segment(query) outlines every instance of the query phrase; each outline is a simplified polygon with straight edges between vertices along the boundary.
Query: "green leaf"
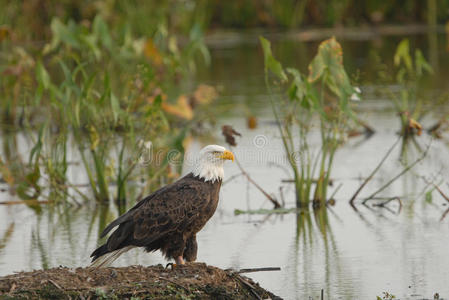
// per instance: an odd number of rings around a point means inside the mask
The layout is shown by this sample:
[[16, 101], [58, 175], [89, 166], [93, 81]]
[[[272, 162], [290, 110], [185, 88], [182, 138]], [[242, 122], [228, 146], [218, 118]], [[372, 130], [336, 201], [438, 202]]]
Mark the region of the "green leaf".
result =
[[97, 15], [94, 20], [93, 22], [92, 29], [93, 27], [93, 32], [96, 36], [101, 42], [104, 47], [109, 50], [112, 51], [113, 41], [112, 43], [112, 38], [111, 38], [108, 26], [100, 15]]
[[60, 41], [72, 47], [79, 49], [80, 45], [79, 41], [77, 38], [75, 29], [76, 25], [72, 22], [69, 22], [67, 26], [58, 19], [60, 18], [53, 18], [50, 26], [52, 31], [53, 37], [51, 44], [53, 49], [58, 45]]
[[272, 54], [271, 47], [271, 43], [266, 39], [261, 36], [259, 38], [261, 43], [264, 55], [265, 73], [268, 69], [270, 71], [280, 79], [283, 81], [287, 81], [288, 79], [282, 67], [281, 63], [274, 58]]
[[433, 74], [433, 69], [432, 67], [427, 61], [424, 57], [422, 53], [418, 48], [415, 52], [415, 64], [416, 72], [418, 77], [422, 75], [423, 73], [423, 71], [427, 71], [428, 73]]
[[40, 60], [37, 64], [36, 67], [36, 77], [39, 83], [46, 90], [50, 87], [51, 83], [50, 77], [47, 71]]
[[396, 52], [394, 56], [394, 63], [396, 66], [400, 66], [401, 62], [405, 65], [408, 71], [412, 71], [412, 59], [410, 55], [410, 51], [409, 40], [407, 39], [403, 39], [399, 44], [396, 50]]
[[433, 190], [430, 190], [426, 192], [425, 197], [425, 201], [428, 203], [432, 203], [432, 194]]
[[120, 112], [120, 106], [118, 98], [117, 98], [113, 92], [111, 92], [110, 97], [111, 105], [114, 121], [116, 123], [118, 119], [118, 116]]
[[341, 46], [334, 37], [322, 42], [319, 46], [317, 54], [309, 65], [309, 70], [308, 83], [315, 83], [320, 80], [338, 97], [339, 101], [340, 109], [349, 115], [352, 115], [348, 102], [350, 97], [355, 91], [351, 84], [343, 65], [343, 52]]

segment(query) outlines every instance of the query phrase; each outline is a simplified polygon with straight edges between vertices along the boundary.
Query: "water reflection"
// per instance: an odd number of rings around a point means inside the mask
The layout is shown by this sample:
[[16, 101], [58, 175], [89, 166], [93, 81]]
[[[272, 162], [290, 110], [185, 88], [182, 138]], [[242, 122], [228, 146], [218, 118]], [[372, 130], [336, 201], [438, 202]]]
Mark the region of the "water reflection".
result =
[[[429, 298], [437, 291], [445, 298], [448, 294], [449, 262], [447, 256], [449, 208], [441, 203], [446, 201], [434, 189], [432, 201], [425, 201], [426, 184], [413, 173], [403, 177], [386, 190], [386, 195], [400, 196], [405, 208], [398, 214], [398, 203], [390, 203], [387, 207], [357, 206], [354, 211], [346, 202], [361, 183], [356, 179], [369, 173], [382, 157], [384, 149], [393, 144], [397, 137], [398, 123], [387, 102], [369, 93], [369, 86], [362, 119], [376, 126], [377, 133], [368, 141], [351, 143], [341, 149], [335, 169], [335, 180], [344, 184], [336, 195], [337, 205], [328, 209], [304, 210], [297, 214], [250, 216], [234, 216], [233, 211], [237, 208], [248, 208], [271, 207], [246, 181], [232, 181], [223, 188], [219, 210], [199, 236], [200, 260], [224, 268], [280, 266], [283, 270], [276, 274], [259, 273], [250, 275], [263, 286], [288, 299], [318, 299], [322, 288], [327, 299], [373, 299], [383, 291], [389, 291], [403, 299], [416, 299]], [[141, 187], [130, 187], [133, 200], [126, 204], [92, 205], [78, 206], [74, 203], [63, 203], [59, 205], [33, 205], [33, 201], [25, 201], [25, 205], [0, 205], [0, 275], [15, 271], [54, 267], [61, 265], [72, 267], [88, 265], [90, 252], [100, 243], [99, 235], [108, 223], [131, 207], [138, 198]], [[234, 124], [236, 129], [245, 128], [244, 119], [239, 113], [261, 114], [257, 131], [241, 130], [243, 137], [239, 144], [250, 149], [254, 135], [261, 134], [270, 137], [270, 145], [257, 151], [282, 156], [282, 149], [276, 147], [279, 141], [273, 126], [271, 114], [265, 102], [261, 58], [256, 44], [234, 49], [217, 49], [212, 51], [214, 68], [200, 71], [200, 80], [225, 86], [223, 102], [227, 105], [227, 112], [219, 122]], [[369, 78], [375, 62], [367, 58], [374, 51], [385, 61], [392, 53], [399, 38], [366, 42], [343, 41], [347, 66], [353, 70], [359, 69]], [[367, 193], [376, 190], [404, 166], [398, 162], [401, 154], [411, 163], [426, 144], [419, 137], [418, 142], [403, 139], [402, 149], [396, 152], [367, 189]], [[14, 162], [27, 159], [21, 156], [27, 144], [22, 135], [0, 126], [3, 158], [9, 170], [20, 172], [20, 165]], [[265, 161], [248, 162], [247, 170], [255, 180], [270, 192], [279, 190], [280, 179], [286, 178], [285, 172]], [[275, 47], [284, 60], [302, 66], [315, 53], [316, 43], [298, 43], [282, 39]], [[436, 170], [441, 173], [435, 179], [446, 178], [448, 147], [441, 142], [435, 142], [425, 163], [419, 165], [419, 175], [427, 175]], [[117, 261], [116, 266], [139, 264], [147, 265], [165, 262], [161, 256], [135, 251], [127, 254]], [[432, 55], [438, 55], [441, 75], [439, 80], [447, 80], [443, 73], [449, 71], [447, 59], [442, 59], [443, 48]], [[2, 201], [19, 201], [12, 190], [0, 194]], [[284, 189], [286, 207], [293, 207], [291, 191]], [[245, 109], [231, 110], [229, 103], [246, 103]], [[231, 166], [226, 171], [228, 178], [239, 171]], [[447, 45], [438, 35], [437, 48]], [[416, 43], [428, 42], [422, 37], [412, 37]], [[77, 173], [73, 173], [77, 183], [84, 178]], [[217, 143], [222, 142], [217, 132]], [[151, 191], [146, 186], [145, 195]]]
[[[295, 275], [295, 290], [298, 291], [296, 299], [302, 299], [305, 295], [319, 299], [321, 289], [324, 293], [331, 300], [333, 295], [342, 293], [338, 291], [347, 284], [346, 280], [345, 271], [341, 266], [340, 255], [333, 231], [330, 225], [328, 213], [335, 214], [332, 210], [325, 207], [320, 208], [311, 210], [306, 209], [301, 210], [296, 216], [295, 255], [292, 261]], [[317, 268], [313, 258], [319, 252], [323, 260], [322, 269]], [[352, 289], [347, 289], [344, 294], [347, 299], [353, 299]], [[321, 284], [317, 284], [314, 273], [318, 273], [318, 275], [322, 280]], [[334, 219], [340, 222], [339, 217], [334, 215]]]

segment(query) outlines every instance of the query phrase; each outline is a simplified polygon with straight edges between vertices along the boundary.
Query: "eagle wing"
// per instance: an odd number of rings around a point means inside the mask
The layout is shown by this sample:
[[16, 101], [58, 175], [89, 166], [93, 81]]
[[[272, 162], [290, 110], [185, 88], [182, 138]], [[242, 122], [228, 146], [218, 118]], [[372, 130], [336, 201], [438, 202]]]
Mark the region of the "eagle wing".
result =
[[109, 251], [121, 248], [129, 245], [144, 246], [168, 234], [183, 230], [188, 225], [201, 215], [202, 210], [210, 200], [211, 195], [208, 193], [208, 189], [201, 188], [202, 182], [186, 178], [180, 180], [157, 191], [139, 202], [129, 211], [111, 223], [104, 231], [102, 235], [104, 235], [114, 227], [120, 225], [113, 233], [107, 241], [107, 247]]

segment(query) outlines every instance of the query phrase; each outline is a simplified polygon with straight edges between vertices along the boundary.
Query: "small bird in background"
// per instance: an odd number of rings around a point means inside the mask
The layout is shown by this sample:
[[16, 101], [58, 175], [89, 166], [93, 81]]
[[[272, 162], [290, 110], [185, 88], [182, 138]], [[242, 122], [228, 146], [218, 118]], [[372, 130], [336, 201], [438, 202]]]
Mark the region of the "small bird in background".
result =
[[91, 267], [104, 267], [109, 265], [122, 254], [135, 247], [143, 247], [148, 252], [160, 250], [167, 259], [174, 259], [179, 266], [196, 260], [198, 247], [196, 238], [196, 234], [201, 230], [214, 213], [217, 207], [219, 199], [219, 192], [224, 174], [223, 165], [226, 160], [234, 160], [233, 153], [218, 145], [208, 145], [199, 152], [199, 158], [191, 172], [180, 179], [156, 191], [139, 202], [127, 212], [109, 224], [102, 233], [101, 237], [107, 235], [113, 228], [117, 227], [109, 237], [106, 243], [97, 248], [91, 255], [92, 259]]

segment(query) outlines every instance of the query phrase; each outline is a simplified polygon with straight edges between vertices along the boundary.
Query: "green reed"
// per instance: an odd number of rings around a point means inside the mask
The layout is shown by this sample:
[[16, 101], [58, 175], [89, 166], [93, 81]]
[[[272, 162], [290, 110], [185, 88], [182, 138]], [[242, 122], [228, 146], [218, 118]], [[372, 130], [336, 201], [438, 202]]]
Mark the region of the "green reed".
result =
[[[314, 207], [322, 206], [326, 204], [329, 181], [336, 151], [346, 137], [347, 132], [355, 123], [354, 113], [349, 103], [351, 97], [356, 97], [357, 92], [352, 86], [343, 66], [341, 45], [333, 38], [322, 42], [316, 55], [309, 66], [309, 76], [303, 75], [299, 70], [292, 68], [284, 68], [272, 55], [270, 42], [262, 37], [260, 39], [264, 53], [265, 67], [265, 79], [274, 115], [276, 119], [288, 162], [293, 174], [296, 193], [296, 203], [298, 207], [307, 207], [312, 200]], [[317, 126], [320, 143], [319, 150], [312, 149], [310, 142]]]

